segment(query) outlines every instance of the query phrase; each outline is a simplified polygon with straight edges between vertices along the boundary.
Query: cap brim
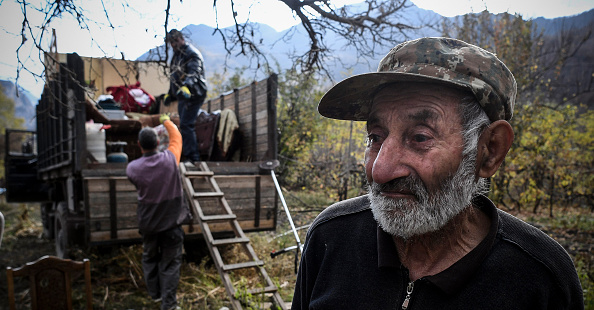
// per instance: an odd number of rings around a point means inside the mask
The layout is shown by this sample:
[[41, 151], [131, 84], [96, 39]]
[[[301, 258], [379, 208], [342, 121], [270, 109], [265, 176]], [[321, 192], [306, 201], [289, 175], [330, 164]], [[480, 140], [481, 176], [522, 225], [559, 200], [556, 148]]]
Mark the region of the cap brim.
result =
[[471, 86], [451, 81], [447, 81], [439, 78], [411, 73], [397, 72], [373, 72], [352, 76], [340, 82], [331, 88], [322, 98], [318, 106], [318, 112], [323, 116], [335, 119], [344, 120], [365, 121], [368, 117], [373, 99], [379, 89], [385, 85], [402, 82], [411, 82], [434, 83], [453, 86], [459, 88], [472, 91]]

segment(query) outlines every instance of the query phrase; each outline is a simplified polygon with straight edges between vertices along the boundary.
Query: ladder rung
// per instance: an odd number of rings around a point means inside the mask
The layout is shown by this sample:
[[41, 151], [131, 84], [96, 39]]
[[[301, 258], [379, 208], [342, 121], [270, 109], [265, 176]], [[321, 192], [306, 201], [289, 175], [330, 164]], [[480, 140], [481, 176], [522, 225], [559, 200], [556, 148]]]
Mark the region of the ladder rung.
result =
[[263, 288], [259, 288], [251, 289], [247, 290], [247, 293], [252, 295], [257, 294], [269, 293], [273, 293], [278, 291], [278, 288], [275, 286], [270, 286]]
[[238, 243], [249, 243], [251, 239], [247, 238], [229, 238], [227, 239], [223, 239], [213, 240], [212, 245], [216, 246], [223, 245]]
[[214, 172], [210, 171], [186, 171], [185, 175], [188, 176], [214, 176]]
[[[180, 169], [183, 173], [183, 184], [184, 188], [191, 196], [190, 202], [193, 208], [200, 217], [200, 225], [204, 234], [209, 236], [207, 244], [209, 249], [213, 256], [213, 260], [217, 268], [231, 301], [233, 308], [240, 309], [242, 308], [240, 301], [234, 294], [235, 290], [230, 278], [229, 272], [234, 270], [250, 268], [263, 268], [264, 262], [258, 259], [249, 244], [250, 240], [243, 234], [243, 230], [237, 221], [237, 217], [230, 208], [214, 177], [214, 173], [209, 169], [206, 163], [201, 162], [199, 166], [190, 171], [185, 165], [180, 165]], [[249, 253], [252, 261], [243, 262], [232, 264], [224, 264], [217, 245], [242, 244]], [[272, 284], [272, 282], [264, 269], [260, 269], [259, 272], [269, 286], [265, 287], [252, 288], [247, 290], [248, 294], [268, 294], [272, 295], [275, 304], [279, 305], [281, 309], [287, 309], [280, 295], [277, 287]], [[228, 224], [236, 233], [235, 237], [218, 239], [214, 240], [209, 226], [209, 222], [228, 222]], [[222, 214], [204, 215], [199, 198], [218, 198], [218, 203], [225, 210]], [[196, 192], [191, 178], [205, 177], [205, 180], [211, 184], [211, 192]], [[195, 171], [197, 169], [202, 171]]]
[[195, 192], [193, 196], [195, 198], [202, 198], [219, 197], [223, 197], [225, 193], [221, 192]]
[[235, 214], [226, 214], [222, 215], [206, 215], [201, 217], [201, 220], [204, 222], [212, 222], [221, 221], [234, 220], [237, 218]]
[[263, 266], [265, 262], [261, 261], [249, 261], [251, 262], [247, 262], [232, 264], [224, 265], [222, 266], [223, 270], [227, 271], [240, 269], [254, 267]]

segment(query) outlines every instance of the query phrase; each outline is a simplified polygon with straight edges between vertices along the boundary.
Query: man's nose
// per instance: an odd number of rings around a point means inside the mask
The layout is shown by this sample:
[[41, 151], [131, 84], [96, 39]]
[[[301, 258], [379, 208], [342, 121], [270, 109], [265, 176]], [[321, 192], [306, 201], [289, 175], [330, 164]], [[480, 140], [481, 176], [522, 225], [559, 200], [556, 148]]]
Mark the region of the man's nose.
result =
[[410, 167], [404, 151], [400, 143], [393, 140], [385, 140], [379, 151], [373, 159], [372, 168], [372, 180], [376, 183], [381, 184], [386, 183], [399, 178], [405, 178], [411, 174]]

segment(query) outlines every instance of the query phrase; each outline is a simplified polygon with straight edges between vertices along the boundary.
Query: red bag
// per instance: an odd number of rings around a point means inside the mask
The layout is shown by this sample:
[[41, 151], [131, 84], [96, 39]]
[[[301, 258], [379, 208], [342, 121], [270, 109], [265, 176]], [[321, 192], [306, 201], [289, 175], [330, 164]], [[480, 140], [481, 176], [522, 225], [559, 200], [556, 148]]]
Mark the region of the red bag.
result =
[[129, 112], [149, 113], [151, 106], [155, 104], [155, 98], [150, 94], [140, 87], [140, 82], [138, 82], [134, 85], [111, 86], [106, 88], [106, 91], [112, 95], [115, 101], [121, 105], [120, 109]]

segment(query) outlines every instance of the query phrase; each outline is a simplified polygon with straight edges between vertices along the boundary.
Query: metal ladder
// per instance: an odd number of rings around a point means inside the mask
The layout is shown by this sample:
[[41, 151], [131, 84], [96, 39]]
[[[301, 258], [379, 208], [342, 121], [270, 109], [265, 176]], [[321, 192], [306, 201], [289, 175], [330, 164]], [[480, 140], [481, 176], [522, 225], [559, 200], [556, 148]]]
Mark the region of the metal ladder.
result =
[[[183, 163], [179, 166], [186, 195], [191, 205], [193, 212], [199, 223], [211, 256], [222, 280], [232, 305], [235, 310], [243, 309], [242, 304], [249, 306], [249, 301], [243, 297], [261, 294], [271, 295], [273, 303], [281, 309], [286, 309], [285, 303], [281, 297], [276, 286], [272, 281], [263, 267], [264, 262], [259, 259], [250, 243], [250, 239], [244, 233], [235, 215], [229, 206], [215, 179], [214, 174], [205, 162], [200, 162], [197, 168], [188, 168]], [[260, 286], [255, 288], [237, 290], [233, 284], [232, 273], [244, 269], [252, 269], [259, 274]], [[245, 261], [227, 264], [223, 259], [219, 247], [238, 244], [247, 257]], [[234, 232], [235, 236], [230, 238], [215, 239], [211, 229], [211, 225], [220, 225], [226, 222]], [[201, 201], [215, 199], [217, 202], [220, 213], [206, 215], [201, 205]], [[211, 192], [196, 191], [193, 180], [198, 179], [206, 182]]]

